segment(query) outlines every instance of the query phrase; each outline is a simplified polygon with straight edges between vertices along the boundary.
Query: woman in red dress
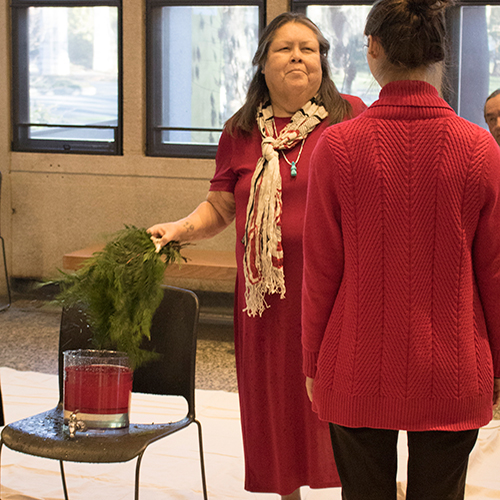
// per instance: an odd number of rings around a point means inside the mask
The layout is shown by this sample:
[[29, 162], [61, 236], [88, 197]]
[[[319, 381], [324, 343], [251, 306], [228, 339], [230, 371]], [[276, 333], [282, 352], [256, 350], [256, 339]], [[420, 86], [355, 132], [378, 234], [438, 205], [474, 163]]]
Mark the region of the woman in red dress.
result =
[[310, 155], [320, 135], [329, 125], [357, 115], [367, 108], [360, 99], [339, 94], [329, 74], [327, 59], [329, 44], [315, 25], [303, 15], [286, 13], [274, 19], [263, 33], [253, 61], [256, 69], [244, 106], [228, 121], [221, 137], [216, 158], [216, 169], [207, 198], [188, 217], [175, 222], [155, 225], [148, 230], [162, 245], [172, 240], [191, 241], [211, 237], [224, 229], [235, 219], [237, 237], [236, 252], [238, 269], [235, 296], [235, 349], [245, 460], [245, 487], [248, 491], [273, 493], [299, 500], [301, 485], [319, 488], [340, 486], [340, 482], [334, 465], [327, 424], [320, 421], [310, 408], [305, 389], [301, 365], [301, 324], [302, 234]]

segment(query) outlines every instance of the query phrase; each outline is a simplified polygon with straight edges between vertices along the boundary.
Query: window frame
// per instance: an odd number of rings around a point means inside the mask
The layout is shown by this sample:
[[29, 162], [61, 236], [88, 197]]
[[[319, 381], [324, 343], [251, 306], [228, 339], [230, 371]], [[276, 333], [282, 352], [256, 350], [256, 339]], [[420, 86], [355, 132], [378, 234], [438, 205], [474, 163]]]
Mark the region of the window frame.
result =
[[[12, 58], [12, 85], [11, 106], [12, 135], [11, 150], [15, 152], [35, 152], [77, 154], [123, 155], [123, 43], [122, 0], [11, 0]], [[27, 21], [28, 7], [97, 7], [100, 6], [117, 7], [117, 52], [118, 113], [116, 126], [99, 126], [56, 124], [33, 124], [29, 122], [29, 46]], [[28, 128], [35, 125], [75, 129], [81, 128], [90, 130], [101, 129], [113, 129], [113, 142], [54, 139], [48, 140], [28, 138]]]
[[157, 25], [159, 21], [153, 11], [157, 8], [183, 6], [191, 7], [236, 6], [259, 6], [259, 37], [264, 27], [266, 19], [266, 0], [155, 0], [146, 0], [146, 78], [147, 82], [146, 95], [146, 155], [154, 157], [166, 157], [214, 159], [218, 145], [207, 145], [180, 143], [173, 143], [167, 144], [162, 142], [161, 135], [164, 130], [222, 132], [222, 128], [204, 128], [162, 127], [156, 124], [161, 123], [161, 107], [157, 104], [162, 102], [162, 86], [161, 65], [155, 64], [159, 56], [159, 48], [161, 44], [161, 31]]
[[[486, 6], [500, 6], [500, 0], [456, 0], [454, 4], [447, 9], [446, 16], [448, 39], [448, 51], [444, 75], [443, 97], [454, 110], [458, 112], [460, 96], [460, 65], [459, 63], [461, 55], [460, 30], [460, 8], [471, 6], [475, 7]], [[305, 14], [306, 10], [309, 5], [329, 5], [333, 6], [342, 5], [373, 5], [376, 0], [291, 0], [291, 10]]]
[[500, 0], [481, 1], [467, 0], [457, 0], [447, 11], [448, 54], [447, 65], [445, 72], [446, 84], [443, 91], [443, 97], [454, 110], [459, 113], [460, 90], [461, 68], [460, 64], [461, 54], [460, 32], [461, 24], [461, 14], [460, 7], [500, 6]]
[[329, 5], [333, 6], [352, 5], [373, 5], [376, 0], [291, 0], [291, 11], [298, 12], [305, 14], [307, 7], [311, 5]]

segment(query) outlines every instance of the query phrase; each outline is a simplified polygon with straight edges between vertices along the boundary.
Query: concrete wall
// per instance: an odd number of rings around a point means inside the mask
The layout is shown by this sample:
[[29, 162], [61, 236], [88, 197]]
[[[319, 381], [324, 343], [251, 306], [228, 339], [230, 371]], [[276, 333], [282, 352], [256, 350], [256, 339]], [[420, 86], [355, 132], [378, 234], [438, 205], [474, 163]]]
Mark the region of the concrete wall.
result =
[[[124, 102], [124, 156], [109, 156], [20, 153], [10, 151], [10, 81], [11, 71], [10, 40], [10, 12], [8, 0], [0, 0], [0, 169], [3, 179], [0, 214], [0, 231], [6, 242], [8, 266], [11, 277], [37, 279], [54, 277], [61, 266], [63, 254], [92, 244], [128, 224], [144, 227], [185, 216], [205, 198], [215, 167], [214, 160], [159, 158], [146, 157], [144, 153], [145, 135], [145, 1], [123, 0]], [[232, 227], [213, 239], [197, 243], [198, 248], [227, 250], [234, 247], [234, 228]], [[268, 21], [288, 8], [288, 0], [268, 0]]]

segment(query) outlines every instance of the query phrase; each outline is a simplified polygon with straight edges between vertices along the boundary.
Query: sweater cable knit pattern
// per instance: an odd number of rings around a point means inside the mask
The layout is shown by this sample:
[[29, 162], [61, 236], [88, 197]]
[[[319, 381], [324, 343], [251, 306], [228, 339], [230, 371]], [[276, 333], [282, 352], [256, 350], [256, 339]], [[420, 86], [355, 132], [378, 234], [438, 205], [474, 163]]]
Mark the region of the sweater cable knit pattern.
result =
[[481, 427], [491, 419], [493, 373], [500, 377], [500, 150], [488, 132], [457, 116], [431, 85], [420, 81], [391, 82], [382, 89], [379, 100], [358, 118], [329, 128], [321, 138], [312, 157], [304, 235], [303, 344], [304, 374], [315, 379], [313, 407], [321, 419], [347, 426], [411, 430], [463, 430]]

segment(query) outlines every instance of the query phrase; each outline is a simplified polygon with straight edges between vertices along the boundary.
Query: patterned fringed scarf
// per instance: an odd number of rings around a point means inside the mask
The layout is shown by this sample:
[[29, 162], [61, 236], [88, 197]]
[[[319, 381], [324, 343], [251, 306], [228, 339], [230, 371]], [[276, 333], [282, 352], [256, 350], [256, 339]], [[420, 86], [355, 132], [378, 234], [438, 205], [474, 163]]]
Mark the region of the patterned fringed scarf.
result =
[[328, 114], [325, 108], [312, 98], [305, 106], [296, 112], [277, 138], [274, 137], [275, 124], [272, 105], [269, 101], [259, 106], [256, 119], [262, 138], [262, 156], [258, 161], [251, 183], [250, 195], [248, 202], [244, 242], [245, 246], [244, 263], [246, 311], [249, 316], [261, 316], [264, 310], [269, 307], [265, 300], [265, 294], [279, 293], [282, 300], [286, 292], [283, 267], [283, 253], [281, 237], [282, 189], [279, 161], [279, 150], [292, 148], [309, 134]]

